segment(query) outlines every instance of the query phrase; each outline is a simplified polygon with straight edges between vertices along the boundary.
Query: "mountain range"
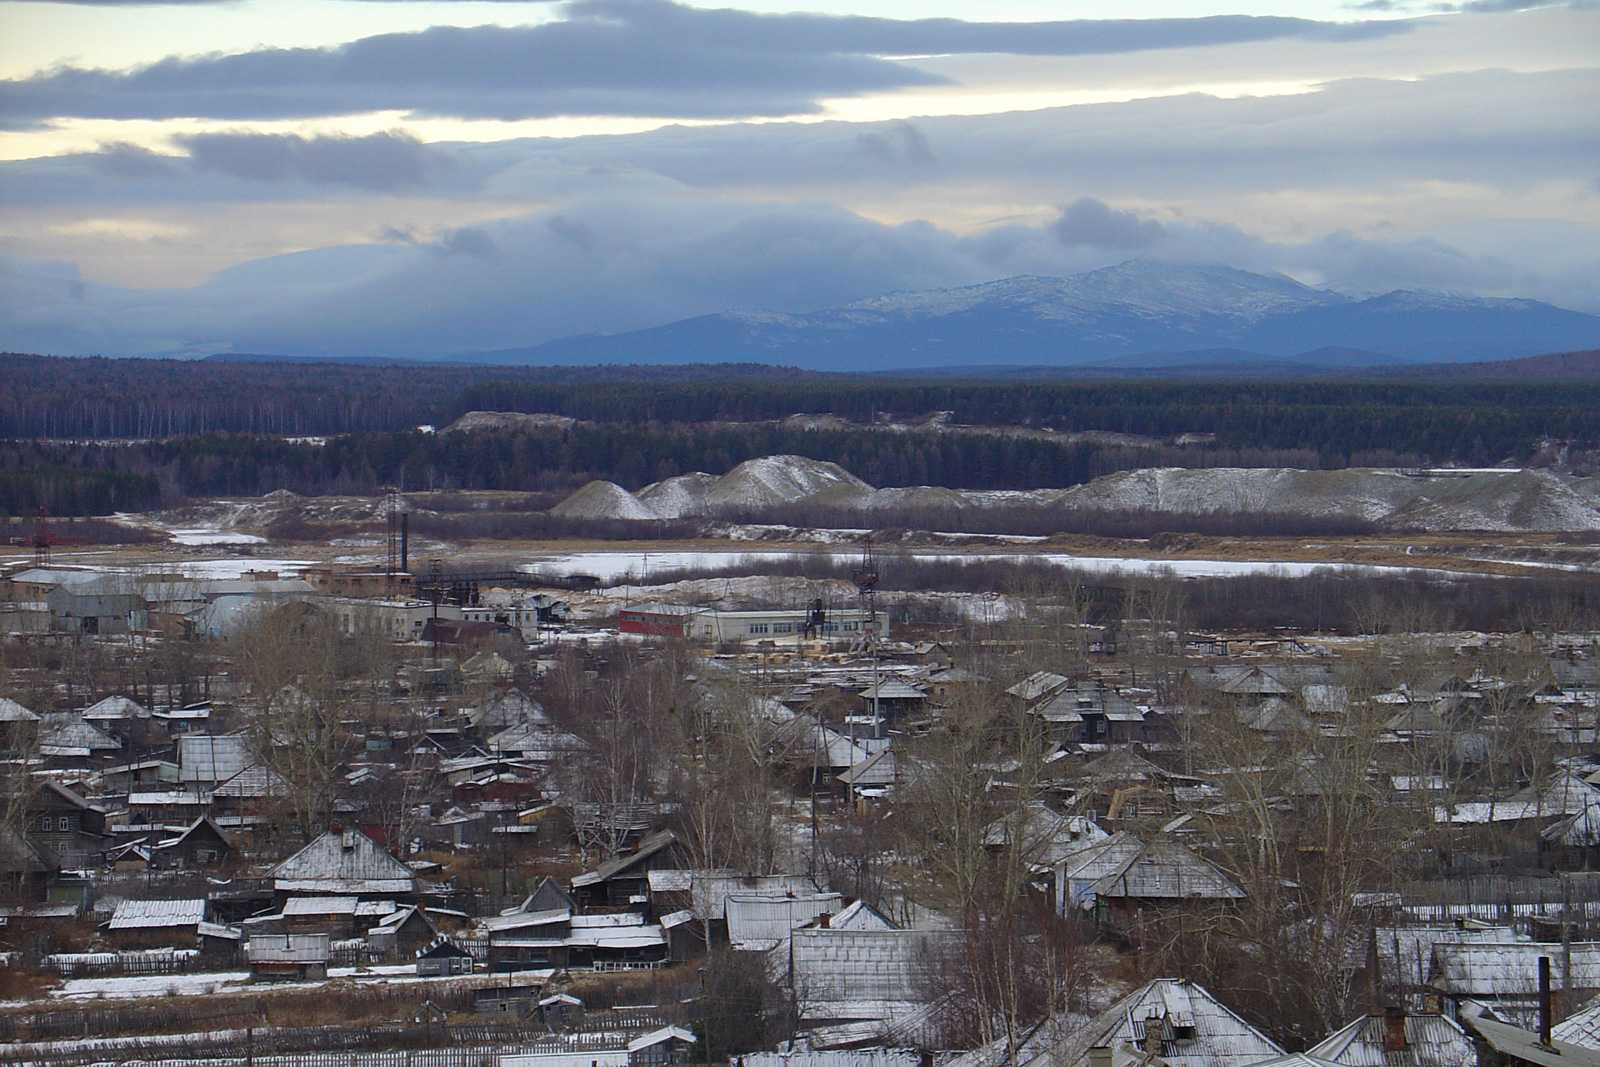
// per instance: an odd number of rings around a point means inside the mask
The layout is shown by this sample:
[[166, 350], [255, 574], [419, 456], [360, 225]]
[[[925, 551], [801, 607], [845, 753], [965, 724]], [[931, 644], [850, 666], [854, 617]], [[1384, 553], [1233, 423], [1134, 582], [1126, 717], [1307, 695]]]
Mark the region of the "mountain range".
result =
[[1043, 365], [1116, 369], [1199, 366], [1360, 367], [1499, 359], [1600, 346], [1600, 318], [1533, 300], [1476, 297], [1429, 291], [1399, 290], [1372, 296], [1354, 296], [1304, 285], [1285, 276], [1256, 274], [1224, 266], [1135, 261], [1065, 277], [1020, 276], [962, 287], [891, 293], [813, 312], [729, 311], [623, 333], [572, 337], [529, 347], [450, 357], [469, 362], [560, 364], [712, 362], [729, 361], [779, 363], [824, 370], [895, 370], [946, 366]]

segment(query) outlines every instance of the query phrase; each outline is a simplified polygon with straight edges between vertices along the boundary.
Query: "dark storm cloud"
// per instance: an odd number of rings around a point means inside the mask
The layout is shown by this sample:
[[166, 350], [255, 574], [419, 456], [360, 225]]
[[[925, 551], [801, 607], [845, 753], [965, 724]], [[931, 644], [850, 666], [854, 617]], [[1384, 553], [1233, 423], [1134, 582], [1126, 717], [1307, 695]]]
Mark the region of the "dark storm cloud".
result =
[[1165, 227], [1158, 221], [1142, 218], [1135, 213], [1116, 209], [1093, 197], [1082, 197], [1065, 207], [1052, 228], [1058, 239], [1067, 246], [1085, 246], [1104, 249], [1139, 250], [1152, 246], [1165, 236]]
[[412, 189], [428, 184], [432, 178], [449, 167], [449, 157], [402, 133], [391, 132], [362, 136], [303, 136], [229, 132], [181, 136], [174, 140], [188, 151], [191, 163], [197, 170], [217, 172], [239, 178], [270, 181], [298, 180], [316, 184], [343, 185], [375, 190]]
[[910, 122], [899, 121], [878, 129], [865, 131], [856, 135], [856, 142], [869, 157], [881, 162], [911, 166], [916, 169], [926, 169], [935, 165], [937, 160], [928, 139], [918, 127]]
[[1235, 16], [1136, 20], [1081, 20], [1035, 23], [975, 23], [952, 19], [904, 20], [814, 15], [762, 15], [733, 10], [701, 10], [662, 0], [579, 0], [564, 7], [565, 20], [527, 27], [434, 27], [420, 32], [377, 35], [330, 48], [264, 49], [238, 54], [166, 59], [128, 72], [65, 67], [0, 84], [0, 125], [20, 129], [55, 118], [152, 119], [187, 117], [260, 121], [402, 109], [415, 115], [500, 119], [577, 115], [614, 115], [719, 118], [813, 113], [821, 99], [948, 83], [947, 79], [886, 57], [931, 54], [1087, 55], [1280, 39], [1357, 40], [1407, 31], [1409, 24], [1396, 22], [1327, 23], [1293, 18]]

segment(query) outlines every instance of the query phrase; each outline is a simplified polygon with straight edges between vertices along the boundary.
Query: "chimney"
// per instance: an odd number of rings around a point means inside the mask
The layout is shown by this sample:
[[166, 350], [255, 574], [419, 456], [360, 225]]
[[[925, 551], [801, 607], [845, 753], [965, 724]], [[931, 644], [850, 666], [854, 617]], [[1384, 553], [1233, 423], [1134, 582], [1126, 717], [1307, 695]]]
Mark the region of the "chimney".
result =
[[1552, 1048], [1552, 1004], [1551, 981], [1551, 962], [1549, 957], [1541, 955], [1538, 959], [1539, 1029], [1539, 1043], [1546, 1048]]
[[1398, 1053], [1406, 1051], [1408, 1047], [1406, 1031], [1406, 1014], [1403, 1008], [1396, 1006], [1390, 1006], [1385, 1009], [1383, 1016], [1383, 1046], [1385, 1053]]
[[400, 568], [402, 572], [409, 573], [409, 512], [400, 512]]
[[818, 924], [819, 928], [826, 929], [830, 927], [831, 916], [827, 913], [822, 913], [818, 918]]
[[1147, 1019], [1145, 1026], [1145, 1036], [1141, 1051], [1153, 1056], [1159, 1056], [1162, 1051], [1166, 1021], [1164, 1017]]

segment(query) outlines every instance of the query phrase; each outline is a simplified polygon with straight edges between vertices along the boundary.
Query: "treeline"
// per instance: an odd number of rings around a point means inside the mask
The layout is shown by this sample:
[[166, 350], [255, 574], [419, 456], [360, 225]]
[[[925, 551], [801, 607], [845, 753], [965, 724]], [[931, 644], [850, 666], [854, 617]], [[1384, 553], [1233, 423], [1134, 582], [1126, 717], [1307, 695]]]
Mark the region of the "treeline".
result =
[[1384, 380], [1194, 382], [1016, 381], [825, 374], [756, 365], [568, 368], [68, 359], [0, 354], [0, 438], [144, 438], [223, 433], [304, 436], [405, 430], [424, 424], [442, 426], [469, 409], [549, 413], [595, 422], [630, 425], [770, 421], [796, 413], [829, 414], [864, 424], [885, 415], [912, 417], [948, 410], [957, 423], [1128, 433], [1164, 439], [1188, 432], [1213, 433], [1221, 450], [1304, 451], [1320, 466], [1346, 466], [1380, 453], [1413, 455], [1429, 462], [1479, 465], [1528, 456], [1539, 439], [1550, 436], [1590, 447], [1600, 443], [1600, 381], [1502, 383]]

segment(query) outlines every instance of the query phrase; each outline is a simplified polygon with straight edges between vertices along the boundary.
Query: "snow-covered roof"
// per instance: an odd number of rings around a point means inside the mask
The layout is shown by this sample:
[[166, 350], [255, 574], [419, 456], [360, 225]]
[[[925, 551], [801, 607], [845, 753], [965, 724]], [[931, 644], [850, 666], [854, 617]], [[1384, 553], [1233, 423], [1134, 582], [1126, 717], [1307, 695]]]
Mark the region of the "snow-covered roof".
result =
[[358, 901], [354, 896], [310, 896], [291, 898], [285, 901], [281, 913], [284, 917], [301, 916], [345, 915], [352, 916], [356, 913]]
[[1075, 1033], [1046, 1047], [1029, 1049], [1034, 1055], [1019, 1059], [1019, 1067], [1089, 1067], [1092, 1049], [1109, 1047], [1124, 1042], [1153, 1051], [1171, 1067], [1242, 1067], [1283, 1056], [1283, 1050], [1199, 985], [1180, 979], [1156, 979], [1132, 991]]
[[[1441, 942], [1434, 945], [1434, 985], [1453, 995], [1480, 997], [1528, 997], [1538, 994], [1537, 961], [1540, 956], [1561, 955], [1564, 963], [1567, 950], [1553, 951], [1552, 945], [1530, 942], [1509, 943], [1504, 942], [1453, 943]], [[1570, 944], [1570, 970], [1565, 979], [1573, 989], [1600, 989], [1600, 942], [1576, 942]]]
[[252, 963], [326, 963], [331, 954], [331, 944], [329, 935], [324, 933], [303, 934], [252, 934], [248, 942], [248, 955]]
[[794, 898], [759, 895], [728, 895], [725, 905], [729, 937], [735, 947], [756, 943], [775, 944], [789, 937], [790, 932], [823, 915], [829, 915], [841, 909], [843, 897], [835, 892]]
[[122, 900], [107, 925], [108, 930], [120, 930], [195, 926], [203, 920], [206, 914], [207, 902], [204, 898], [190, 899], [148, 900]]
[[222, 782], [232, 777], [254, 762], [248, 738], [242, 734], [224, 735], [190, 735], [179, 737], [177, 750], [181, 782]]
[[151, 713], [140, 704], [123, 695], [112, 695], [104, 698], [85, 709], [82, 714], [83, 718], [90, 721], [114, 721], [149, 718]]
[[642, 1035], [630, 1041], [626, 1047], [630, 1055], [659, 1044], [674, 1041], [693, 1045], [697, 1039], [692, 1032], [676, 1026], [667, 1026]]
[[896, 1010], [895, 1006], [924, 1001], [937, 960], [938, 948], [957, 936], [954, 932], [919, 930], [875, 930], [819, 928], [793, 930], [791, 942], [795, 989], [804, 989], [807, 1013], [815, 1017], [842, 1018], [882, 1018]]
[[39, 716], [18, 702], [10, 698], [0, 697], [0, 722], [39, 722]]
[[1046, 671], [1037, 671], [1021, 681], [1007, 688], [1006, 693], [1031, 703], [1051, 691], [1067, 684], [1070, 680], [1066, 676]]
[[379, 846], [359, 829], [326, 832], [274, 868], [270, 874], [279, 890], [358, 894], [410, 892], [415, 891], [415, 879], [411, 869]]
[[1245, 892], [1214, 864], [1175, 841], [1156, 838], [1094, 883], [1093, 891], [1098, 897], [1149, 899], [1190, 899], [1194, 898], [1237, 899], [1245, 896]]
[[1574, 1013], [1552, 1027], [1552, 1037], [1563, 1042], [1600, 1051], [1600, 995], [1579, 1007]]

